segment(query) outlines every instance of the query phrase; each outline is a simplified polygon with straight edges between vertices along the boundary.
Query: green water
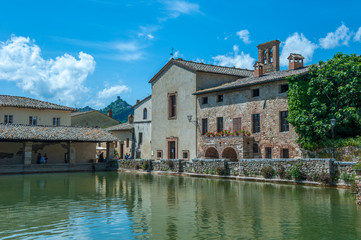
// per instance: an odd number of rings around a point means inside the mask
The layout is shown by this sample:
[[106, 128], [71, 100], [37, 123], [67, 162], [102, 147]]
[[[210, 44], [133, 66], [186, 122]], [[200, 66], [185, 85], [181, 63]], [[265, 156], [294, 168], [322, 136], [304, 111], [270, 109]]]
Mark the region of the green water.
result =
[[49, 174], [0, 176], [0, 239], [57, 239], [61, 238], [72, 239], [361, 239], [361, 207], [356, 206], [353, 196], [346, 190], [289, 185], [273, 184], [229, 180], [135, 174], [129, 173], [72, 173], [70, 174]]

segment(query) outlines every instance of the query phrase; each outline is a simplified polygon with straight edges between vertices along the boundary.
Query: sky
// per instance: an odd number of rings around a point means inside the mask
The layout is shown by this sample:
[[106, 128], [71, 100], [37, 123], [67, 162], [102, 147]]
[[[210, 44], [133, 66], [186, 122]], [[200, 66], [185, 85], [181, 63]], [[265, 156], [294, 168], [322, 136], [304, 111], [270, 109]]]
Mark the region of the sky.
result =
[[97, 109], [107, 106], [119, 96], [131, 105], [151, 94], [151, 85], [147, 82], [170, 60], [172, 49], [174, 58], [233, 67], [252, 69], [257, 57], [257, 45], [275, 39], [280, 40], [280, 61], [281, 69], [287, 69], [289, 52], [300, 53], [305, 57], [306, 65], [329, 59], [338, 52], [361, 54], [361, 1], [357, 0], [343, 1], [270, 1], [260, 0], [256, 1], [234, 0], [225, 1], [203, 0], [196, 1], [174, 0], [152, 0], [146, 1], [128, 0], [62, 0], [26, 1], [13, 0], [2, 1], [0, 11], [0, 95], [24, 96], [74, 107], [90, 106]]

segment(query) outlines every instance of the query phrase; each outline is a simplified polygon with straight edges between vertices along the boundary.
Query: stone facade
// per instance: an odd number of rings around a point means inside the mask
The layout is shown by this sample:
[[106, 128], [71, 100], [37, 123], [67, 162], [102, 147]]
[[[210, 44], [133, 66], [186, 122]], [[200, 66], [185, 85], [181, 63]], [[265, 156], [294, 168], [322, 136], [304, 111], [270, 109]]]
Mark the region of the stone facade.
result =
[[[282, 158], [283, 149], [288, 149], [288, 158], [300, 158], [302, 154], [299, 146], [296, 142], [297, 136], [291, 124], [288, 131], [281, 131], [281, 112], [288, 112], [287, 93], [280, 93], [281, 85], [287, 84], [287, 80], [281, 80], [275, 82], [244, 88], [231, 92], [220, 92], [197, 95], [197, 115], [200, 125], [198, 131], [197, 144], [197, 152], [201, 154], [204, 153], [204, 147], [208, 141], [201, 133], [202, 128], [201, 124], [203, 119], [207, 119], [208, 125], [208, 131], [217, 132], [217, 118], [223, 117], [223, 129], [229, 131], [234, 131], [233, 122], [235, 118], [241, 118], [241, 128], [251, 133], [255, 144], [258, 144], [258, 151], [238, 157], [241, 158], [266, 158], [266, 148], [272, 148], [272, 158]], [[252, 118], [253, 114], [259, 114], [260, 118], [260, 131], [252, 134]], [[259, 96], [252, 96], [254, 88], [259, 90]], [[223, 94], [223, 102], [217, 102], [217, 96]], [[208, 104], [203, 104], [203, 97], [208, 97]]]
[[356, 203], [360, 205], [361, 205], [361, 172], [358, 172], [358, 176], [357, 174], [355, 182], [356, 186]]

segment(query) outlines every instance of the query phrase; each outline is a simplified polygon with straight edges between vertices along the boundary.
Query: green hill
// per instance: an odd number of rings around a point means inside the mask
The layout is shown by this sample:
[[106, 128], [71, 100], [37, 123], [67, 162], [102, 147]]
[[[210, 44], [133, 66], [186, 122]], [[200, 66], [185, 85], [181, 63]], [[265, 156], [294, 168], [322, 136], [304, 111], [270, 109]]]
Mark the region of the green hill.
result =
[[82, 108], [78, 108], [76, 109], [80, 112], [83, 112], [95, 110], [95, 109], [92, 108], [88, 106]]
[[99, 110], [101, 112], [105, 114], [107, 114], [107, 112], [110, 108], [111, 109], [113, 114], [113, 118], [123, 123], [128, 121], [128, 115], [130, 114], [134, 115], [134, 111], [131, 105], [130, 105], [119, 97], [117, 97], [117, 99], [104, 108]]

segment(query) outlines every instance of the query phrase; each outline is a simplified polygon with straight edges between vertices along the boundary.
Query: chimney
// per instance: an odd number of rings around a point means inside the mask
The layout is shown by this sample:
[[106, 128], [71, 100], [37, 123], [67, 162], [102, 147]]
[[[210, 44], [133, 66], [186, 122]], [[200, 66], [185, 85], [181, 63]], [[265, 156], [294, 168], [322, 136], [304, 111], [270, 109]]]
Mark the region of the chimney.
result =
[[134, 121], [134, 116], [130, 114], [128, 117], [128, 123], [133, 123]]
[[264, 73], [267, 73], [275, 71], [279, 71], [279, 47], [280, 41], [276, 40], [275, 40], [260, 44], [257, 46], [258, 50], [258, 62], [263, 63], [264, 65], [263, 69]]
[[300, 54], [292, 53], [291, 52], [289, 58], [288, 56], [289, 64], [289, 70], [292, 70], [297, 69], [303, 67], [303, 61], [304, 57]]
[[260, 62], [256, 62], [254, 65], [255, 70], [254, 71], [254, 75], [255, 77], [259, 77], [263, 75], [263, 67], [264, 65]]
[[107, 114], [108, 117], [112, 118], [112, 110], [110, 109], [108, 109]]
[[140, 102], [141, 101], [137, 99], [136, 104], [139, 104]]

